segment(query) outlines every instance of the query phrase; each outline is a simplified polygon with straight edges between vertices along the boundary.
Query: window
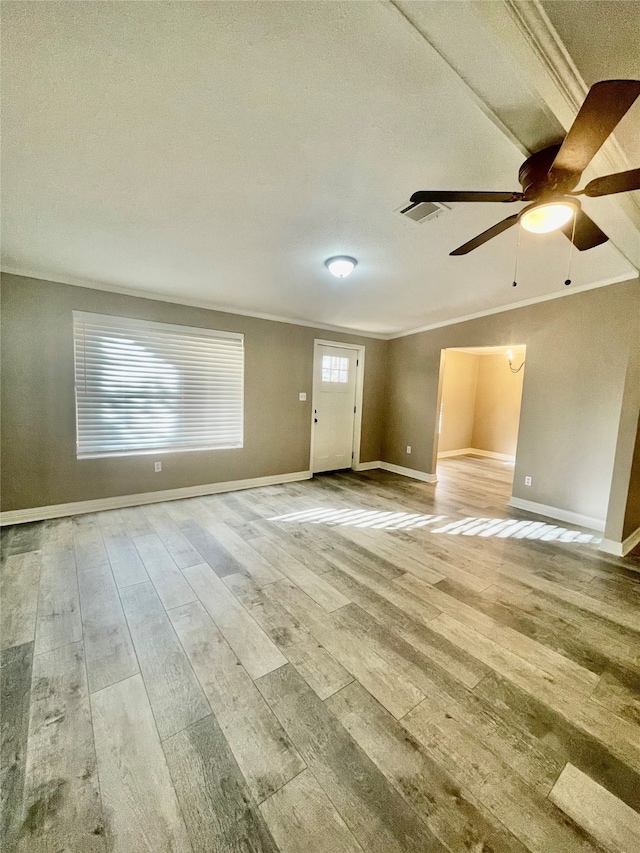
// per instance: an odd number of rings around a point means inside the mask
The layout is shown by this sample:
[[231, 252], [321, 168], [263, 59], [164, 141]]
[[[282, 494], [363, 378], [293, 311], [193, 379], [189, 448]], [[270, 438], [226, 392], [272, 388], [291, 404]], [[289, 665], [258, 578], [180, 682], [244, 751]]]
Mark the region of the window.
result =
[[323, 355], [322, 362], [322, 382], [348, 383], [349, 362], [348, 358]]
[[77, 421], [77, 458], [85, 458], [176, 451], [236, 448], [243, 446], [243, 407], [244, 337], [238, 334], [102, 315], [74, 312], [75, 376]]

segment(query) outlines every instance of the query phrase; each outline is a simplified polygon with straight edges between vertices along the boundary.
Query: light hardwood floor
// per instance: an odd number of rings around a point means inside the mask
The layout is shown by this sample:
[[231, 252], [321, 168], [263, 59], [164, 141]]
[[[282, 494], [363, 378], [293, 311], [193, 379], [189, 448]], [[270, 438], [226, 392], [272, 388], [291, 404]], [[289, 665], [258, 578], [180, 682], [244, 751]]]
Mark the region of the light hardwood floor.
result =
[[507, 508], [512, 468], [501, 462], [468, 456], [441, 461], [437, 487], [381, 472], [332, 474], [301, 483], [43, 522], [5, 530], [2, 581], [2, 828], [5, 853], [181, 851], [228, 853], [409, 853], [526, 853], [637, 853], [640, 849], [640, 560], [608, 558], [597, 553], [590, 534]]

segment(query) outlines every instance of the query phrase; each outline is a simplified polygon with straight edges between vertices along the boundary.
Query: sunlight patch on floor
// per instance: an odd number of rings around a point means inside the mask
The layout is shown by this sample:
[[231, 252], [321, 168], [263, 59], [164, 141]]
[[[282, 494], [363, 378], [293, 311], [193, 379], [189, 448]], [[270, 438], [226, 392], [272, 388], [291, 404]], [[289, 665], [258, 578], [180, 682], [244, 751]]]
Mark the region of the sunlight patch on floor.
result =
[[413, 530], [427, 527], [430, 533], [439, 534], [520, 539], [548, 541], [570, 542], [578, 544], [597, 543], [602, 540], [594, 535], [539, 521], [491, 518], [482, 518], [470, 516], [448, 522], [449, 515], [427, 515], [416, 513], [352, 509], [316, 508], [273, 517], [269, 520], [278, 521], [387, 530]]

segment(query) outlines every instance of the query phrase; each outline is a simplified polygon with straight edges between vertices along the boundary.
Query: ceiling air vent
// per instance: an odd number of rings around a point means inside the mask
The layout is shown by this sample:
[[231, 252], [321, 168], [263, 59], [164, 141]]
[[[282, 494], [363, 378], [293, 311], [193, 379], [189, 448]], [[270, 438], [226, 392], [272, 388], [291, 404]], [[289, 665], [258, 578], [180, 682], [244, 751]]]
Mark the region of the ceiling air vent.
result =
[[402, 206], [395, 211], [401, 215], [419, 224], [435, 218], [450, 209], [448, 206], [440, 203], [424, 202], [420, 202]]

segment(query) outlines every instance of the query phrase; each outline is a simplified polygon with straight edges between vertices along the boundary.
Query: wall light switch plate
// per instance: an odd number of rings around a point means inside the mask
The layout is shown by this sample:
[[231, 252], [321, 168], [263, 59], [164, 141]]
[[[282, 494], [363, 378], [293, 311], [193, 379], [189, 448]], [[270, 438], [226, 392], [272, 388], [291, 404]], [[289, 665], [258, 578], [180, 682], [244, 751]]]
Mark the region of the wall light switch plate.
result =
[[307, 397], [306, 392], [300, 392], [299, 395], [299, 401], [306, 401], [307, 399]]
[[406, 449], [407, 454], [411, 454], [411, 450], [412, 450], [411, 446], [407, 446]]
[[532, 484], [532, 477], [530, 476], [525, 476], [525, 481], [524, 479], [525, 485], [526, 486], [531, 486]]
[[155, 461], [154, 464], [154, 470], [157, 474], [157, 472], [161, 472], [162, 468], [162, 464], [161, 461]]

